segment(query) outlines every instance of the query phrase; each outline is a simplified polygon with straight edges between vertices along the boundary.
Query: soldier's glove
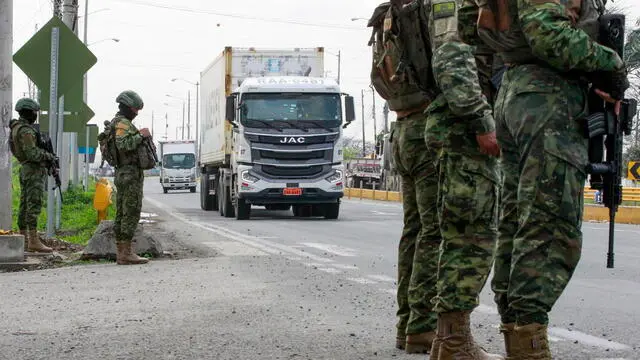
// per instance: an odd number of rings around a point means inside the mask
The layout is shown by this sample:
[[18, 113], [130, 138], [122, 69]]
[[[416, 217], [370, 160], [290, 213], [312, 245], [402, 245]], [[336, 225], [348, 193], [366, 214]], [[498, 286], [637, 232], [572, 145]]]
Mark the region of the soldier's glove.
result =
[[616, 100], [620, 100], [624, 99], [624, 93], [630, 86], [627, 73], [626, 68], [623, 68], [617, 71], [606, 73], [599, 73], [597, 76], [598, 78], [594, 80], [594, 84], [595, 88], [605, 92], [609, 94], [612, 98]]

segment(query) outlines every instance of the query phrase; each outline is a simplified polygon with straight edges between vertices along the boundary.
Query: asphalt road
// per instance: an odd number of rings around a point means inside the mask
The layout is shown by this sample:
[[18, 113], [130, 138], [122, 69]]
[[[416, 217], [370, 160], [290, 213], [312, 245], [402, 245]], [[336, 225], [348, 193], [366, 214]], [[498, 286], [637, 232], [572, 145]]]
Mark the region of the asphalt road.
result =
[[[273, 212], [254, 207], [250, 221], [221, 218], [217, 212], [206, 212], [199, 209], [199, 194], [178, 191], [163, 194], [156, 178], [150, 178], [145, 185], [145, 211], [156, 213], [158, 224], [173, 236], [199, 249], [209, 249], [211, 257], [173, 261], [159, 260], [148, 266], [120, 267], [108, 264], [26, 273], [0, 274], [0, 359], [328, 359], [425, 358], [418, 355], [408, 355], [394, 349], [396, 249], [402, 223], [401, 204], [353, 200], [344, 200], [339, 220], [293, 218], [291, 212]], [[607, 224], [585, 223], [584, 228], [584, 249], [580, 265], [571, 283], [551, 314], [552, 350], [556, 359], [640, 359], [640, 312], [637, 307], [640, 301], [640, 227], [619, 225], [616, 235], [616, 269], [605, 269]], [[490, 290], [486, 287], [481, 297], [482, 304], [473, 314], [474, 333], [481, 344], [489, 350], [503, 353], [503, 341], [497, 330], [499, 321]]]

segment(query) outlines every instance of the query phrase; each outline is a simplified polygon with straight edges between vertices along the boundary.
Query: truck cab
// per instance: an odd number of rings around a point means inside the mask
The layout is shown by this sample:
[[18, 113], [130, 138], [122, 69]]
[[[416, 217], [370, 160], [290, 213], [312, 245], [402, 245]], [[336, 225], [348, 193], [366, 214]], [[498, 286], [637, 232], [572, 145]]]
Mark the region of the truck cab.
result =
[[184, 190], [188, 189], [191, 193], [196, 193], [196, 163], [195, 142], [192, 140], [160, 141], [160, 182], [165, 194], [170, 190]]

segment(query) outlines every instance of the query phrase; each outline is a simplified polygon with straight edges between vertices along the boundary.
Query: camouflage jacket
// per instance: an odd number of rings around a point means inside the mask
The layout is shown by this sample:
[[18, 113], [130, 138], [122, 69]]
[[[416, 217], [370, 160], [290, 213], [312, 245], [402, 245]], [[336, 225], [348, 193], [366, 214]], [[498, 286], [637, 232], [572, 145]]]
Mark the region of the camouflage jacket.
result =
[[27, 120], [21, 118], [17, 120], [14, 119], [10, 122], [11, 134], [10, 134], [13, 145], [12, 153], [21, 163], [40, 163], [54, 160], [54, 155], [47, 152], [37, 145], [41, 136], [37, 131]]
[[120, 161], [122, 165], [137, 164], [137, 151], [142, 142], [143, 137], [138, 130], [129, 119], [118, 113], [114, 118], [115, 124], [115, 140], [117, 149], [120, 157]]

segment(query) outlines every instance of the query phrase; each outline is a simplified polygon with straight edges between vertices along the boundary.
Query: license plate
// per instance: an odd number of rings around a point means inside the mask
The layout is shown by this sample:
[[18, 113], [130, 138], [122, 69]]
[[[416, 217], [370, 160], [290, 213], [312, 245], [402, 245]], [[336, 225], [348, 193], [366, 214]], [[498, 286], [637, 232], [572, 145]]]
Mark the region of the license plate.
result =
[[300, 188], [285, 188], [283, 191], [283, 195], [288, 196], [298, 196], [302, 195], [302, 189]]

